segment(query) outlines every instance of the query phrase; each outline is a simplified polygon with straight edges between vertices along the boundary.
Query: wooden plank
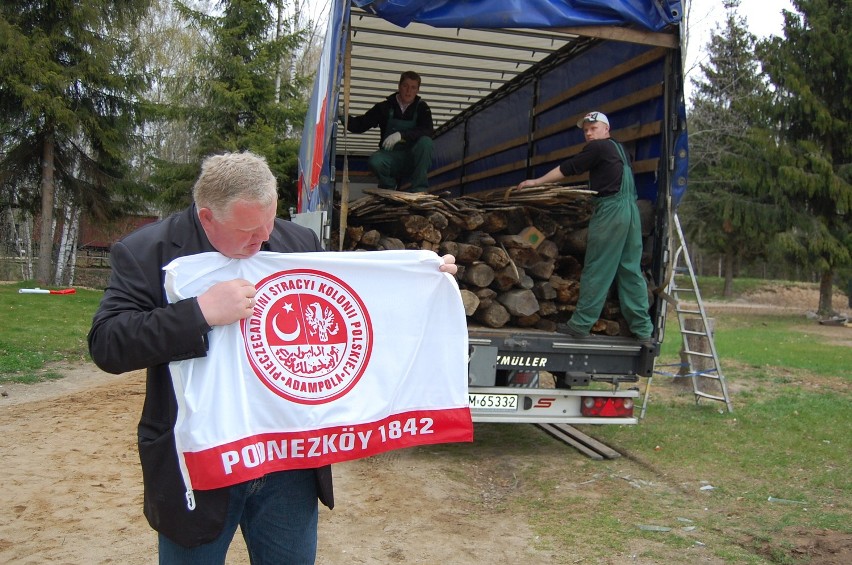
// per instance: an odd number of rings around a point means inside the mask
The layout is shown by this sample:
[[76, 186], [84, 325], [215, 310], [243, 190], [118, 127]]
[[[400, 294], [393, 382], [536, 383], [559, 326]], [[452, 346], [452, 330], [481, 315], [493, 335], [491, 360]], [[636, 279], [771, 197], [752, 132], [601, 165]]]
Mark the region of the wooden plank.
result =
[[[611, 114], [616, 112], [663, 96], [663, 84], [656, 84], [651, 86], [604, 104], [596, 106], [596, 110], [607, 114]], [[545, 128], [536, 129], [533, 134], [533, 139], [536, 141], [575, 127], [578, 120], [584, 116], [586, 112], [571, 116], [552, 125]]]
[[537, 424], [538, 427], [550, 435], [569, 445], [576, 448], [582, 453], [595, 460], [610, 459], [615, 459], [621, 457], [621, 454], [602, 443], [583, 433], [571, 426], [564, 424]]
[[538, 424], [537, 427], [564, 443], [573, 447], [588, 457], [595, 460], [603, 460], [604, 458], [601, 454], [574, 439], [563, 431], [551, 424]]
[[577, 35], [586, 37], [590, 37], [669, 48], [674, 49], [678, 46], [677, 36], [672, 33], [663, 33], [638, 30], [612, 26], [578, 26], [580, 27], [562, 28], [555, 28], [550, 31], [557, 31], [572, 35]]
[[621, 454], [604, 444], [571, 426], [563, 424], [555, 424], [556, 427], [562, 430], [591, 448], [595, 449], [605, 457], [609, 459], [613, 459], [621, 457]]
[[664, 48], [656, 48], [612, 68], [607, 71], [562, 92], [558, 95], [537, 105], [533, 111], [538, 114], [584, 93], [591, 91], [595, 88], [648, 64], [666, 56], [668, 50]]
[[[611, 132], [611, 137], [620, 143], [625, 144], [638, 139], [648, 137], [659, 134], [662, 128], [662, 121], [656, 121], [638, 126], [634, 126]], [[580, 143], [554, 151], [534, 156], [531, 160], [531, 165], [538, 165], [544, 163], [563, 160], [580, 152], [587, 143], [585, 140]]]

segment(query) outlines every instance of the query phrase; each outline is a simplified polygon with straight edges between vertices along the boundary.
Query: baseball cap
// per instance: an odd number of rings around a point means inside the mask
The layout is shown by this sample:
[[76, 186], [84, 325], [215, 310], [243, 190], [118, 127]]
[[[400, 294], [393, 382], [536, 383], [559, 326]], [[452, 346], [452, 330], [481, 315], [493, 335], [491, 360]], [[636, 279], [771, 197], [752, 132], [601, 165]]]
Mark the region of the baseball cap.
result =
[[577, 122], [577, 127], [582, 128], [584, 123], [601, 122], [609, 126], [610, 124], [608, 119], [606, 115], [601, 112], [596, 111], [590, 112]]

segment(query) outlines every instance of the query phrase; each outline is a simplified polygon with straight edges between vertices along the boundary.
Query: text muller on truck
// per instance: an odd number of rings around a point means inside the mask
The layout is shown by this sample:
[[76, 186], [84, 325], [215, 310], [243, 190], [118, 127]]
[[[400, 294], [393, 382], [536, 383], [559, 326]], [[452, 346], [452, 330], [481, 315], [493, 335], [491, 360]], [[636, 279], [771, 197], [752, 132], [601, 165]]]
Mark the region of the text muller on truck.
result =
[[[508, 248], [519, 240], [543, 238], [560, 244], [582, 232], [557, 215], [566, 200], [582, 209], [582, 192], [556, 187], [543, 192], [543, 203], [510, 205], [521, 191], [512, 189], [525, 179], [538, 177], [584, 147], [583, 131], [576, 126], [578, 119], [593, 109], [609, 116], [612, 137], [625, 145], [632, 163], [643, 222], [643, 270], [650, 289], [663, 288], [670, 275], [671, 229], [675, 208], [686, 187], [687, 150], [680, 26], [682, 10], [680, 1], [597, 0], [582, 3], [536, 0], [514, 3], [480, 0], [468, 2], [333, 0], [328, 13], [328, 29], [306, 120], [300, 156], [300, 187], [294, 221], [314, 228], [328, 249], [342, 250], [346, 228], [355, 224], [349, 205], [376, 193], [376, 179], [370, 175], [366, 159], [379, 146], [378, 132], [350, 135], [337, 125], [339, 116], [363, 114], [373, 103], [395, 91], [402, 71], [415, 70], [422, 78], [420, 94], [432, 109], [435, 125], [429, 194], [460, 210], [475, 200], [507, 202], [511, 211], [505, 231], [487, 235], [485, 246], [500, 247], [515, 261], [505, 269], [521, 269], [520, 253], [544, 255], [549, 243], [532, 251]], [[635, 424], [634, 404], [639, 396], [638, 379], [652, 375], [659, 347], [647, 347], [618, 331], [617, 320], [594, 338], [578, 339], [553, 331], [543, 307], [564, 308], [558, 301], [542, 299], [538, 325], [491, 327], [475, 315], [469, 315], [469, 399], [474, 421], [579, 424]], [[666, 307], [658, 293], [651, 294], [651, 310], [655, 341], [662, 342]], [[549, 282], [519, 275], [535, 290], [566, 282], [559, 269], [569, 262], [560, 257]], [[520, 209], [529, 224], [519, 232], [510, 218]], [[583, 187], [588, 178], [568, 178], [566, 185]], [[443, 241], [433, 244], [438, 251], [450, 243]], [[478, 293], [487, 298], [494, 289], [486, 288]]]

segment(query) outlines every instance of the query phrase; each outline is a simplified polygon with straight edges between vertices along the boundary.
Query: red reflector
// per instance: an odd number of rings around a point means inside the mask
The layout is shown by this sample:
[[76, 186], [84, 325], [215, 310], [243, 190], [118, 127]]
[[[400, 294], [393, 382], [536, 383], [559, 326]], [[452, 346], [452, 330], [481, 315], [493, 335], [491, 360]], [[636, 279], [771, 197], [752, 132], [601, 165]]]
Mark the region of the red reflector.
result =
[[634, 405], [633, 399], [627, 398], [585, 397], [581, 405], [581, 415], [591, 417], [632, 417]]
[[533, 371], [516, 371], [511, 380], [511, 384], [518, 385], [528, 385], [532, 384], [537, 376], [537, 372]]

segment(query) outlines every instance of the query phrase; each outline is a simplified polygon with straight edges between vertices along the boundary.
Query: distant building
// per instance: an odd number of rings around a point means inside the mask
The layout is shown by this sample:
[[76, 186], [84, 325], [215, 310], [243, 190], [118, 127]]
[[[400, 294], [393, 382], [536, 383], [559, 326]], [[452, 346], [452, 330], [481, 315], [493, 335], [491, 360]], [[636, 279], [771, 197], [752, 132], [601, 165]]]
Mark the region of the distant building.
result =
[[158, 221], [159, 217], [152, 215], [129, 215], [108, 223], [97, 223], [87, 216], [81, 219], [80, 232], [77, 245], [78, 249], [98, 251], [108, 251], [113, 243], [145, 225]]

